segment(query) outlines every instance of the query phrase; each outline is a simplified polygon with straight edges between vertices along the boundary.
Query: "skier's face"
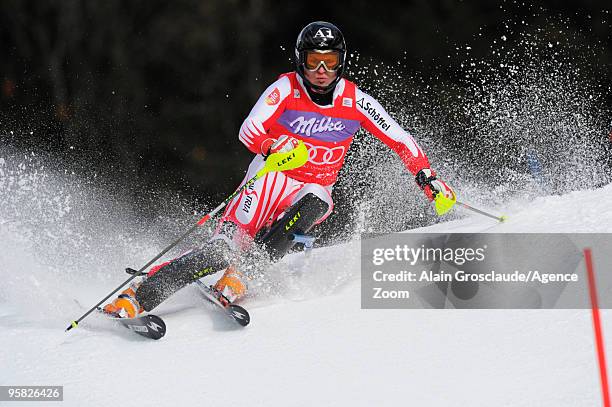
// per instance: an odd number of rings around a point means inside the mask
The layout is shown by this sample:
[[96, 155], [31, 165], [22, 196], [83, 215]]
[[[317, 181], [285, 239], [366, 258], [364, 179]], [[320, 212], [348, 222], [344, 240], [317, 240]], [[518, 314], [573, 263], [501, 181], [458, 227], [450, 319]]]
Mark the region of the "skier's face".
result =
[[[318, 69], [313, 72], [306, 69], [304, 70], [305, 78], [313, 84], [318, 86], [325, 87], [331, 84], [336, 77], [337, 73], [335, 72], [327, 72], [321, 64]], [[316, 89], [313, 91], [318, 92]]]

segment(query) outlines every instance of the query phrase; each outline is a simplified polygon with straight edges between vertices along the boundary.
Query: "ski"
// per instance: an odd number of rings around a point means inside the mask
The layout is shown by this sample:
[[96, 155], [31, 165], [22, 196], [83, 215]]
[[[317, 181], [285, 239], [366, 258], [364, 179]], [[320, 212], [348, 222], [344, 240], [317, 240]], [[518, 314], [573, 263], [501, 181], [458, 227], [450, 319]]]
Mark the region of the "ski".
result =
[[133, 318], [125, 318], [112, 316], [99, 309], [100, 312], [108, 319], [119, 322], [123, 326], [135, 333], [147, 338], [155, 340], [161, 339], [166, 334], [166, 326], [164, 321], [158, 316], [151, 314], [146, 315]]
[[250, 315], [244, 308], [238, 305], [230, 303], [224, 304], [219, 299], [221, 295], [219, 292], [208, 286], [199, 280], [196, 280], [197, 283], [205, 299], [216, 306], [237, 323], [243, 327], [248, 325], [250, 321]]

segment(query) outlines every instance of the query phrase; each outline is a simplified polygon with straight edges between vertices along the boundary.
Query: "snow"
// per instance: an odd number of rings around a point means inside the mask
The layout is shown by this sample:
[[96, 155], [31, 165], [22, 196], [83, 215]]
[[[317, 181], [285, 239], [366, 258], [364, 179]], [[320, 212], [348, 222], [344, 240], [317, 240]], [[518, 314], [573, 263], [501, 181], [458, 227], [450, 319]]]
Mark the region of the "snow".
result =
[[[317, 249], [307, 258], [301, 253], [286, 257], [273, 272], [285, 288], [274, 297], [261, 293], [243, 304], [251, 313], [252, 325], [241, 328], [203, 302], [195, 286], [187, 287], [155, 310], [169, 326], [167, 336], [158, 342], [141, 338], [94, 315], [86, 319], [77, 330], [63, 332], [67, 325], [128, 276], [117, 274], [66, 273], [49, 268], [31, 243], [34, 236], [15, 233], [9, 223], [0, 222], [1, 271], [0, 304], [0, 385], [64, 385], [64, 406], [96, 406], [119, 405], [160, 406], [176, 405], [287, 406], [591, 406], [600, 404], [601, 394], [590, 310], [364, 310], [360, 309], [359, 242]], [[464, 218], [416, 230], [422, 232], [611, 232], [612, 214], [607, 207], [612, 197], [612, 184], [599, 189], [506, 203], [504, 207], [482, 209], [509, 216], [505, 224], [462, 210]], [[612, 320], [609, 310], [601, 310], [605, 337]], [[129, 252], [108, 267], [118, 270], [121, 260], [129, 264]]]

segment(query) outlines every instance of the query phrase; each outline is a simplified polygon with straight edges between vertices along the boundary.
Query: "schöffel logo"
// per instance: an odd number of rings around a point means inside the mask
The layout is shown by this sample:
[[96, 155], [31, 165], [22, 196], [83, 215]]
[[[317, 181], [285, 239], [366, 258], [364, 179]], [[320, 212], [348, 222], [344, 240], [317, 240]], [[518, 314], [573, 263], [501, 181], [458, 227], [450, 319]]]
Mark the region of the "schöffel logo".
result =
[[341, 131], [345, 129], [344, 123], [340, 120], [332, 122], [332, 117], [324, 117], [320, 119], [313, 118], [307, 119], [303, 116], [299, 116], [294, 120], [289, 123], [289, 125], [295, 134], [303, 134], [310, 138], [313, 134], [336, 131]]
[[387, 123], [384, 117], [373, 107], [369, 101], [364, 103], [364, 98], [359, 99], [356, 104], [363, 109], [371, 116], [375, 123], [379, 125], [383, 130], [389, 130], [390, 126], [390, 123]]
[[278, 88], [275, 88], [265, 99], [266, 104], [271, 105], [276, 105], [280, 100], [280, 93]]

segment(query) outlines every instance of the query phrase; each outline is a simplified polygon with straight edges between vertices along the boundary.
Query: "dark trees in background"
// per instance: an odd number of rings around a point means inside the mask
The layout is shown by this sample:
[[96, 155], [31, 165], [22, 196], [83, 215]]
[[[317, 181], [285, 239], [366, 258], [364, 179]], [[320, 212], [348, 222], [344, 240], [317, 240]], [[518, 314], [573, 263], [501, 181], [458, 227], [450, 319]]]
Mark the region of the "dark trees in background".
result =
[[[427, 76], [432, 69], [442, 74], [438, 80], [452, 82], [455, 44], [473, 43], [475, 56], [484, 55], [491, 40], [498, 37], [504, 19], [533, 19], [537, 5], [527, 9], [516, 2], [464, 1], [400, 1], [377, 3], [361, 0], [345, 4], [330, 2], [317, 14], [308, 3], [280, 3], [267, 0], [93, 1], [60, 0], [50, 1], [5, 0], [0, 2], [0, 135], [3, 143], [42, 149], [65, 156], [103, 174], [128, 176], [140, 186], [176, 190], [187, 194], [218, 197], [229, 192], [241, 178], [251, 155], [236, 139], [239, 126], [260, 93], [278, 74], [292, 69], [291, 60], [295, 36], [304, 24], [317, 18], [333, 21], [345, 31], [350, 49], [378, 60], [393, 63], [406, 55], [404, 67]], [[582, 31], [602, 50], [594, 64], [610, 64], [609, 25], [589, 19], [606, 8], [608, 3], [591, 1], [561, 6], [549, 1], [546, 13], [566, 18], [569, 26]]]

